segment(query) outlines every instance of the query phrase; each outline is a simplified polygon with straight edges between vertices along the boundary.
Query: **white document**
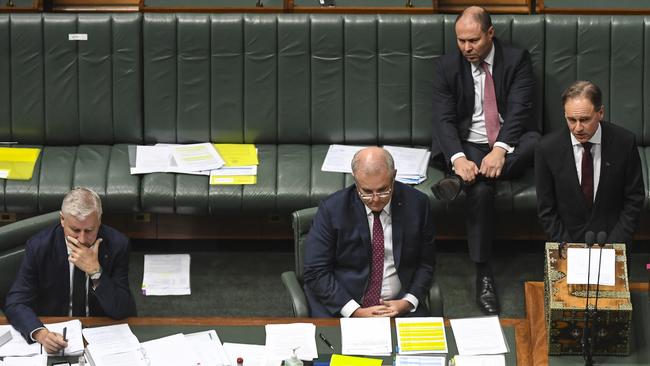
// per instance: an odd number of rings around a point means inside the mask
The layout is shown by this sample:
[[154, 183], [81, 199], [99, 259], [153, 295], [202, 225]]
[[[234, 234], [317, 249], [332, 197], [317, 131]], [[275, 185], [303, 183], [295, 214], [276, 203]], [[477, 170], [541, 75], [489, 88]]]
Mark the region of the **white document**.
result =
[[151, 366], [148, 361], [143, 350], [141, 348], [133, 349], [113, 350], [113, 352], [108, 352], [100, 346], [96, 346], [95, 344], [90, 344], [86, 347], [85, 354], [85, 358], [91, 366]]
[[82, 329], [82, 333], [88, 344], [101, 349], [102, 353], [116, 353], [131, 350], [136, 350], [140, 348], [140, 343], [137, 338], [132, 332], [128, 324], [116, 324], [118, 325], [113, 325], [89, 328]]
[[329, 148], [328, 152], [324, 160], [321, 170], [327, 172], [334, 172], [351, 173], [351, 162], [353, 157], [356, 152], [364, 148], [366, 146], [352, 146], [332, 144]]
[[445, 356], [416, 356], [408, 355], [410, 356], [400, 355], [396, 355], [395, 360], [394, 366], [447, 366]]
[[23, 357], [5, 357], [3, 363], [0, 365], [5, 366], [47, 366], [47, 355], [43, 354], [38, 354], [38, 355]]
[[266, 346], [258, 345], [235, 343], [229, 343], [227, 342], [223, 344], [231, 364], [232, 365], [237, 365], [237, 359], [242, 358], [245, 366], [278, 366], [282, 364], [282, 360], [269, 358], [266, 354]]
[[200, 359], [200, 365], [219, 366], [231, 366], [230, 362], [223, 346], [215, 330], [207, 331], [189, 334], [185, 334], [185, 337], [194, 349]]
[[266, 347], [267, 355], [274, 358], [282, 359], [282, 360], [291, 358], [294, 348], [298, 358], [302, 360], [312, 360], [318, 357], [315, 339], [316, 325], [309, 323], [296, 323], [292, 324], [268, 324], [265, 326], [266, 334]]
[[147, 254], [144, 257], [144, 271], [142, 285], [142, 293], [147, 296], [154, 295], [187, 295], [191, 294], [190, 281], [190, 254], [153, 255]]
[[[63, 352], [65, 356], [78, 356], [83, 354], [84, 346], [82, 336], [82, 327], [81, 322], [77, 319], [58, 323], [45, 324], [45, 327], [51, 332], [55, 332], [63, 335], [63, 329], [67, 327], [66, 336], [68, 345]], [[54, 355], [59, 355], [59, 353], [55, 353]]]
[[227, 167], [225, 166], [218, 169], [211, 170], [210, 173], [211, 176], [250, 176], [257, 175], [257, 165], [250, 165], [252, 166], [247, 166]]
[[[591, 259], [589, 262], [589, 252], [587, 248], [567, 248], [567, 284], [587, 284], [587, 273], [589, 267], [589, 283], [595, 285], [598, 281], [599, 261], [601, 249], [591, 249]], [[602, 249], [602, 258], [600, 270], [600, 285], [615, 286], [615, 249]]]
[[212, 143], [206, 142], [207, 143], [176, 145], [172, 145], [171, 149], [172, 159], [171, 168], [181, 172], [190, 171], [201, 171], [217, 169], [224, 165], [224, 161], [219, 154]]
[[0, 325], [0, 347], [8, 342], [12, 340], [13, 336], [12, 333], [12, 329], [13, 329], [11, 325]]
[[146, 342], [140, 343], [146, 356], [150, 363], [150, 366], [193, 366], [200, 365], [200, 361], [198, 356], [183, 334], [180, 333]]
[[15, 356], [30, 356], [37, 355], [41, 353], [41, 345], [37, 343], [28, 344], [20, 333], [9, 325], [11, 334], [11, 339], [0, 348], [0, 357]]
[[143, 174], [157, 172], [166, 172], [168, 168], [171, 157], [171, 147], [164, 145], [148, 146], [138, 145], [136, 148], [136, 166], [129, 169], [131, 174]]
[[392, 339], [390, 325], [390, 318], [386, 317], [378, 317], [376, 318], [341, 318], [340, 320], [342, 347], [342, 354], [349, 355], [387, 356], [391, 354], [392, 350]]
[[451, 364], [454, 366], [505, 366], [505, 355], [493, 355], [471, 356], [464, 356], [456, 355], [452, 360]]
[[502, 329], [500, 325], [498, 316], [490, 316], [486, 317], [482, 317], [455, 319], [450, 320], [451, 325], [458, 351], [460, 355], [479, 355], [502, 354], [507, 353], [508, 349]]
[[387, 145], [382, 147], [392, 155], [397, 170], [397, 174], [410, 175], [421, 175], [427, 171], [422, 172], [423, 162], [428, 162], [427, 154], [429, 150], [425, 149], [391, 146]]

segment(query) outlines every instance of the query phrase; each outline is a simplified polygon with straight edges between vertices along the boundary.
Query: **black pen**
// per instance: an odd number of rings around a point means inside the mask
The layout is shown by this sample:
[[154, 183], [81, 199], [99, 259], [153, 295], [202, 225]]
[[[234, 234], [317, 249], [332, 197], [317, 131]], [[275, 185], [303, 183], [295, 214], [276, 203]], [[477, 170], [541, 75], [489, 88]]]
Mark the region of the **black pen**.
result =
[[[64, 342], [67, 342], [67, 337], [66, 339], [67, 331], [67, 327], [64, 327], [63, 330], [63, 338]], [[61, 352], [61, 356], [64, 356], [65, 347]]]
[[324, 333], [319, 333], [319, 336], [322, 341], [333, 351], [335, 351], [335, 350], [333, 346], [323, 334]]

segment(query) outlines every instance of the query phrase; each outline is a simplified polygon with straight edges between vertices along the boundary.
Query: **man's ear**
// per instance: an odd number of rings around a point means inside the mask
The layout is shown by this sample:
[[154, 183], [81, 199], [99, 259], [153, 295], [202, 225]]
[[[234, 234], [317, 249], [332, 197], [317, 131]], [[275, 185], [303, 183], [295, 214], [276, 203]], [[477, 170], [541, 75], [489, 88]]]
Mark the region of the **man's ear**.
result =
[[63, 228], [64, 226], [64, 216], [62, 212], [59, 212], [60, 222], [60, 224]]

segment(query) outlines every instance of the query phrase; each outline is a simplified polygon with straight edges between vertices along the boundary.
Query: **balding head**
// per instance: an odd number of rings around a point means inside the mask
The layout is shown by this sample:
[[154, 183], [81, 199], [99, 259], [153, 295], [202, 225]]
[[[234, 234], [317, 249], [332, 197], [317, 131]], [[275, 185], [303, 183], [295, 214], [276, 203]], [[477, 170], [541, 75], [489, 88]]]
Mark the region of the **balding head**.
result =
[[463, 10], [457, 17], [454, 24], [458, 24], [459, 22], [466, 23], [477, 23], [480, 25], [480, 29], [484, 32], [486, 32], [492, 27], [492, 23], [490, 15], [484, 8], [477, 6], [472, 6]]
[[395, 171], [393, 158], [389, 152], [380, 147], [368, 147], [358, 151], [353, 157], [351, 167], [353, 176], [356, 176], [360, 174], [378, 175], [386, 172], [393, 176], [394, 171]]

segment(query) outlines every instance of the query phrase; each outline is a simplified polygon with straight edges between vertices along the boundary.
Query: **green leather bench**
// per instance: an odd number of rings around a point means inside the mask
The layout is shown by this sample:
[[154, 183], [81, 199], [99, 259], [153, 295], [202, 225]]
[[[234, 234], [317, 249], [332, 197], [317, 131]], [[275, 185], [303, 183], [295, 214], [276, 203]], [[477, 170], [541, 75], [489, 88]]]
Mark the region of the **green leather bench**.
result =
[[[436, 57], [455, 48], [454, 15], [164, 14], [0, 14], [0, 140], [44, 147], [32, 181], [3, 181], [0, 185], [0, 212], [35, 214], [58, 209], [63, 194], [75, 185], [88, 185], [103, 197], [106, 213], [136, 213], [246, 216], [264, 214], [286, 215], [294, 210], [316, 206], [323, 197], [351, 183], [350, 176], [319, 171], [329, 144], [385, 144], [428, 147], [430, 143], [432, 69]], [[546, 132], [564, 124], [560, 96], [563, 89], [575, 79], [591, 79], [603, 88], [607, 118], [634, 131], [638, 135], [646, 185], [650, 138], [650, 48], [650, 16], [523, 16], [501, 15], [493, 17], [498, 37], [530, 50], [537, 82], [535, 122]], [[260, 163], [256, 186], [208, 186], [208, 177], [171, 174], [129, 175], [127, 144], [137, 144], [206, 142], [255, 143], [259, 149]], [[504, 226], [497, 231], [501, 237], [526, 237], [538, 232], [532, 170], [524, 178], [498, 185], [497, 207]], [[430, 167], [427, 181], [416, 187], [430, 196], [441, 235], [463, 235], [464, 226], [460, 204], [445, 205], [431, 197], [430, 187], [443, 173]], [[68, 41], [68, 33], [87, 33], [88, 41]]]

